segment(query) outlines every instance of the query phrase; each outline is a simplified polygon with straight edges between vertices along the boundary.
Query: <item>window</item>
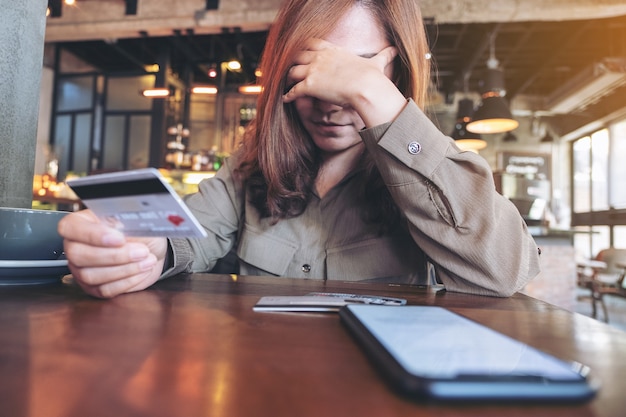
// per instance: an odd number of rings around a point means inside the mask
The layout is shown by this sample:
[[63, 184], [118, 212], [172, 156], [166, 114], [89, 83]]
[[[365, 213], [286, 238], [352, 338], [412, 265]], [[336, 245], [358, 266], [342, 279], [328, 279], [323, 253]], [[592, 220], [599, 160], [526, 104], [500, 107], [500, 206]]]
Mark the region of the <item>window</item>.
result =
[[91, 75], [79, 76], [68, 77], [60, 79], [58, 83], [57, 102], [57, 111], [64, 112], [86, 110], [90, 110], [92, 107], [95, 77]]
[[626, 248], [626, 226], [615, 226], [614, 229], [614, 246], [620, 248]]
[[591, 203], [592, 211], [606, 210], [609, 208], [608, 203], [608, 165], [609, 143], [609, 136], [608, 129], [604, 129], [591, 134]]
[[611, 124], [608, 128], [599, 130], [589, 135], [576, 140], [572, 144], [572, 225], [578, 233], [573, 240], [578, 253], [587, 257], [592, 256], [600, 250], [610, 246], [626, 248], [626, 190], [621, 181], [626, 175], [626, 164], [622, 157], [626, 154], [626, 119]]
[[574, 142], [573, 147], [573, 184], [574, 188], [573, 211], [577, 213], [590, 211], [591, 203], [591, 198], [590, 194], [591, 186], [591, 137], [584, 137]]
[[623, 157], [626, 156], [626, 119], [611, 126], [610, 133], [611, 138], [610, 171], [609, 177], [615, 179], [611, 184], [610, 189], [610, 205], [615, 208], [626, 208], [626, 187], [618, 179], [622, 179], [626, 178], [626, 162]]
[[576, 255], [581, 259], [588, 259], [592, 258], [601, 250], [610, 246], [610, 228], [605, 226], [584, 227], [580, 226], [575, 228], [576, 232], [573, 239], [573, 245], [576, 251]]
[[62, 75], [57, 80], [57, 90], [51, 142], [59, 153], [59, 166], [58, 175], [59, 179], [63, 179], [69, 171], [84, 173], [89, 172], [91, 157], [91, 146], [93, 142], [95, 98], [97, 79], [96, 74]]
[[109, 77], [107, 81], [107, 100], [106, 107], [108, 111], [150, 111], [152, 106], [152, 101], [142, 96], [140, 92], [145, 89], [154, 87], [155, 81], [155, 75], [150, 75], [119, 77]]

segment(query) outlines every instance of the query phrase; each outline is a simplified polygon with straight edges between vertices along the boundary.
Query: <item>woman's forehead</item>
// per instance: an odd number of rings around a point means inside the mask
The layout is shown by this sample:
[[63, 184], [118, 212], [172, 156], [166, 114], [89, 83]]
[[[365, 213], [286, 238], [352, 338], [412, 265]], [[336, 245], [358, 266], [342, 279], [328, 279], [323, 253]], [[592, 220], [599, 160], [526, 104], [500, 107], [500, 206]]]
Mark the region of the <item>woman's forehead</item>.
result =
[[323, 38], [334, 44], [361, 56], [372, 56], [389, 45], [382, 27], [370, 10], [359, 5], [355, 5], [343, 16], [339, 20], [334, 29]]

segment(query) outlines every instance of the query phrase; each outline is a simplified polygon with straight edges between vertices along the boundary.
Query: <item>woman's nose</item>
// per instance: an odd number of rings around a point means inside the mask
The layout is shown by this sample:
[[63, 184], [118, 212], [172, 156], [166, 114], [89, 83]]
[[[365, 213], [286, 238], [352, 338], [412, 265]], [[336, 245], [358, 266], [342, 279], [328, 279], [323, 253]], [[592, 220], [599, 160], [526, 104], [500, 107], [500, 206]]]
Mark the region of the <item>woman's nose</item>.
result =
[[314, 107], [318, 110], [323, 113], [330, 113], [337, 112], [343, 109], [343, 107], [332, 103], [316, 99], [314, 101]]

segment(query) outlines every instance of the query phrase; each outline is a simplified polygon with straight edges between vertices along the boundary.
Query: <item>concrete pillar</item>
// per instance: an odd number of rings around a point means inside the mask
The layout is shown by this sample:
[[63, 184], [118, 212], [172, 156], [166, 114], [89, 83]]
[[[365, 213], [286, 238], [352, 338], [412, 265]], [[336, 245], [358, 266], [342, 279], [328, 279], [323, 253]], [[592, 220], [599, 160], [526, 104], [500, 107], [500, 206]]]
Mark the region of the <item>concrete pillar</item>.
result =
[[39, 102], [40, 82], [42, 71], [44, 40], [45, 34], [47, 0], [16, 1], [12, 0], [0, 0], [0, 188], [0, 207], [31, 207]]

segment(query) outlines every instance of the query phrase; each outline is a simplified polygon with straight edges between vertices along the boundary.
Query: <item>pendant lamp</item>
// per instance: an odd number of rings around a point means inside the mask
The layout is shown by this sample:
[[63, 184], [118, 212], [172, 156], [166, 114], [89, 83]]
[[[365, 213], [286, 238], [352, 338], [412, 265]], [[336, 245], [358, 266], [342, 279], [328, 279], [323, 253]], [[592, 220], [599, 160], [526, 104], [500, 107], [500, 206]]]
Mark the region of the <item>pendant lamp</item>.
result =
[[510, 143], [513, 142], [517, 142], [518, 140], [516, 136], [511, 132], [510, 131], [506, 133], [506, 134], [501, 141]]
[[506, 132], [516, 129], [519, 124], [513, 117], [508, 105], [504, 98], [506, 94], [504, 83], [504, 76], [502, 71], [499, 67], [499, 61], [495, 58], [494, 45], [495, 34], [491, 34], [490, 57], [487, 62], [487, 71], [484, 78], [481, 82], [481, 92], [482, 102], [474, 114], [473, 120], [467, 125], [467, 129], [471, 132], [481, 134], [490, 134]]
[[474, 111], [474, 103], [472, 99], [465, 98], [458, 101], [457, 119], [453, 130], [450, 136], [455, 140], [455, 142], [460, 149], [466, 151], [478, 152], [479, 150], [484, 149], [487, 145], [486, 141], [483, 140], [480, 134], [472, 133], [467, 130], [467, 125], [472, 119]]
[[541, 143], [550, 143], [554, 142], [554, 138], [547, 129], [544, 135], [540, 140]]

